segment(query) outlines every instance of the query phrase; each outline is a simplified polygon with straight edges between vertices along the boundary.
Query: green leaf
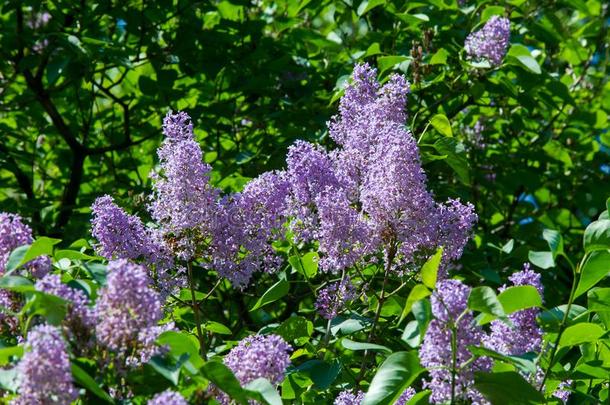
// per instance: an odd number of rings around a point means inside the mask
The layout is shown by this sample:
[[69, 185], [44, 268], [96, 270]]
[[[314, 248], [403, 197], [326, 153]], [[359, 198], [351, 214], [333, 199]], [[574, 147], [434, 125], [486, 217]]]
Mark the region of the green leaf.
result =
[[114, 403], [114, 400], [103, 390], [100, 387], [92, 377], [84, 370], [77, 365], [72, 362], [71, 367], [72, 374], [76, 383], [84, 388], [99, 398], [109, 403]]
[[372, 343], [358, 342], [346, 338], [342, 338], [341, 341], [342, 346], [347, 349], [355, 351], [370, 350], [377, 350], [384, 351], [390, 353], [393, 351], [388, 347]]
[[44, 237], [40, 237], [33, 242], [28, 250], [22, 259], [22, 263], [19, 263], [18, 267], [24, 264], [37, 257], [45, 255], [48, 256], [52, 256], [53, 252], [53, 246], [61, 242], [61, 240], [52, 238]]
[[489, 349], [484, 347], [468, 346], [469, 351], [474, 355], [478, 357], [488, 357], [502, 361], [506, 363], [511, 364], [515, 366], [520, 370], [525, 373], [529, 374], [533, 374], [537, 371], [537, 367], [534, 361], [534, 357], [530, 358], [526, 358], [519, 356], [512, 356], [501, 354]]
[[[549, 310], [544, 311], [539, 315], [539, 319], [545, 331], [554, 332], [558, 330], [567, 309], [567, 305], [561, 305], [556, 307]], [[570, 310], [568, 314], [568, 321], [570, 322], [574, 321], [578, 318], [587, 313], [587, 309], [581, 306], [577, 305], [571, 305]]]
[[30, 245], [25, 245], [17, 248], [12, 251], [9, 256], [5, 266], [5, 274], [10, 274], [21, 265], [26, 254], [30, 247]]
[[166, 357], [154, 356], [149, 360], [148, 364], [156, 371], [161, 375], [170, 381], [175, 385], [178, 385], [179, 378], [182, 367], [188, 360], [190, 355], [186, 353], [175, 359], [170, 359]]
[[304, 275], [307, 278], [314, 278], [318, 271], [318, 267], [319, 257], [316, 252], [308, 252], [301, 257], [294, 255], [289, 258], [289, 262], [294, 270], [299, 273]]
[[517, 65], [535, 74], [541, 74], [541, 69], [537, 61], [533, 57], [530, 52], [528, 48], [520, 44], [512, 45], [507, 54], [510, 61], [514, 62], [513, 64]]
[[411, 310], [412, 307], [415, 302], [423, 299], [431, 295], [431, 291], [423, 284], [416, 284], [410, 292], [404, 307], [402, 314], [400, 318], [399, 323], [404, 319]]
[[235, 376], [229, 368], [220, 361], [213, 360], [205, 363], [200, 369], [202, 374], [203, 375], [220, 389], [242, 405], [248, 405], [248, 397]]
[[559, 343], [559, 346], [566, 347], [583, 344], [583, 343], [594, 342], [602, 336], [605, 332], [600, 326], [596, 324], [583, 322], [567, 327], [561, 336]]
[[249, 311], [254, 311], [268, 304], [276, 301], [288, 294], [289, 290], [289, 284], [284, 275], [284, 277], [280, 276], [280, 280], [270, 287], [261, 297]]
[[453, 135], [450, 122], [446, 116], [442, 114], [437, 114], [431, 118], [430, 123], [438, 132], [447, 137], [453, 137]]
[[499, 301], [493, 289], [487, 286], [483, 286], [481, 287], [476, 287], [472, 289], [468, 298], [468, 308], [475, 311], [499, 317], [505, 316], [505, 314], [502, 305]]
[[372, 9], [378, 6], [385, 4], [387, 2], [384, 0], [364, 0], [359, 6], [357, 10], [357, 14], [361, 17], [362, 16]]
[[295, 368], [296, 370], [305, 372], [314, 383], [315, 387], [320, 390], [326, 390], [335, 381], [341, 370], [341, 363], [337, 360], [330, 362], [314, 359], [306, 362]]
[[588, 292], [587, 299], [588, 297], [588, 309], [596, 313], [600, 318], [603, 322], [606, 327], [606, 329], [610, 329], [610, 288], [594, 288]]
[[524, 309], [542, 306], [542, 299], [537, 289], [530, 285], [524, 285], [522, 286], [513, 286], [506, 289], [498, 295], [498, 299], [503, 307], [505, 314], [510, 314]]
[[310, 321], [305, 318], [301, 316], [291, 316], [278, 327], [274, 331], [274, 333], [282, 337], [288, 342], [290, 342], [303, 337], [309, 337], [313, 332], [313, 325]]
[[0, 366], [4, 367], [8, 364], [15, 358], [20, 358], [23, 356], [24, 350], [23, 346], [18, 345], [16, 346], [12, 346], [0, 348]]
[[516, 371], [505, 371], [503, 372], [488, 373], [480, 372], [475, 372], [475, 388], [488, 400], [494, 405], [507, 404], [540, 404], [545, 402], [545, 397], [531, 385]]
[[505, 11], [504, 7], [500, 6], [488, 6], [482, 11], [481, 16], [481, 24], [482, 24], [488, 21], [492, 16], [497, 15], [501, 16], [505, 15]]
[[533, 264], [543, 269], [551, 268], [555, 266], [555, 262], [554, 260], [553, 253], [549, 251], [529, 251], [528, 256], [529, 261]]
[[549, 229], [545, 229], [543, 232], [543, 239], [546, 240], [552, 253], [555, 259], [559, 254], [563, 254], [564, 250], [563, 243], [563, 239], [561, 235], [558, 231]]
[[447, 63], [447, 59], [450, 54], [446, 49], [442, 48], [440, 48], [431, 58], [429, 64], [432, 65], [442, 64], [443, 65]]
[[[507, 315], [525, 309], [535, 307], [542, 307], [542, 300], [538, 291], [535, 287], [528, 285], [522, 286], [515, 286], [507, 288], [498, 295], [498, 300], [502, 306], [505, 314]], [[485, 324], [495, 319], [497, 317], [490, 315], [485, 315], [479, 320], [479, 324]]]
[[514, 247], [514, 239], [510, 239], [507, 243], [502, 246], [501, 251], [507, 254], [510, 254], [512, 251]]
[[83, 263], [82, 265], [97, 283], [102, 286], [106, 285], [107, 271], [107, 266], [101, 263], [92, 262], [90, 263]]
[[419, 363], [419, 359], [417, 351], [409, 352], [396, 352], [389, 356], [379, 367], [364, 398], [363, 405], [372, 405], [392, 403], [392, 400], [396, 399], [424, 370]]
[[396, 55], [389, 56], [381, 56], [377, 58], [377, 62], [379, 69], [379, 73], [381, 74], [388, 70], [405, 61], [408, 59], [406, 56]]
[[541, 69], [539, 65], [535, 59], [531, 56], [520, 55], [515, 57], [515, 59], [520, 63], [518, 64], [533, 73], [537, 74], [541, 74]]
[[430, 257], [424, 264], [421, 270], [421, 275], [423, 283], [425, 286], [431, 289], [435, 289], [438, 271], [438, 269], [441, 261], [443, 250], [441, 246], [432, 257]]
[[91, 256], [76, 250], [71, 250], [59, 250], [55, 252], [54, 257], [57, 261], [65, 258], [75, 261], [76, 260], [95, 260], [96, 258], [95, 256]]
[[566, 169], [573, 167], [573, 163], [568, 149], [567, 149], [559, 142], [555, 140], [550, 140], [543, 146], [543, 150], [552, 158], [563, 163]]
[[56, 326], [61, 324], [66, 315], [68, 303], [63, 299], [59, 297], [41, 292], [35, 291], [32, 297], [26, 305], [31, 313], [45, 317], [48, 323]]
[[610, 251], [593, 251], [586, 260], [580, 271], [580, 277], [574, 296], [576, 298], [583, 294], [607, 276], [610, 272]]
[[0, 278], [0, 288], [4, 289], [24, 293], [22, 292], [27, 292], [36, 291], [33, 283], [28, 279], [24, 277], [18, 276], [4, 276]]
[[183, 332], [179, 332], [170, 330], [162, 333], [157, 339], [157, 343], [158, 345], [167, 347], [169, 350], [168, 354], [175, 359], [179, 359], [185, 354], [189, 355], [189, 360], [194, 367], [198, 368], [202, 366], [204, 362], [199, 353], [199, 342], [193, 335]]
[[598, 250], [606, 250], [610, 249], [610, 220], [606, 219], [595, 221], [588, 225], [585, 230], [583, 243], [586, 254], [587, 253]]
[[271, 405], [282, 405], [282, 400], [279, 394], [272, 384], [267, 379], [263, 378], [258, 378], [248, 383], [244, 388], [252, 398], [264, 403]]
[[363, 317], [356, 314], [351, 314], [349, 318], [346, 318], [339, 316], [335, 318], [331, 321], [331, 332], [334, 337], [338, 335], [343, 336], [351, 334], [359, 331], [364, 329], [371, 324], [371, 319]]
[[427, 405], [431, 402], [429, 398], [431, 394], [431, 390], [423, 390], [421, 391], [416, 393], [406, 404], [407, 405]]
[[451, 167], [457, 175], [460, 181], [466, 185], [470, 185], [470, 173], [469, 164], [466, 158], [465, 150], [463, 144], [458, 142], [455, 138], [444, 137], [437, 140], [432, 146], [441, 154], [446, 156], [445, 163]]
[[226, 326], [218, 322], [212, 321], [206, 321], [204, 325], [203, 325], [206, 330], [219, 334], [230, 335], [232, 334], [232, 331]]

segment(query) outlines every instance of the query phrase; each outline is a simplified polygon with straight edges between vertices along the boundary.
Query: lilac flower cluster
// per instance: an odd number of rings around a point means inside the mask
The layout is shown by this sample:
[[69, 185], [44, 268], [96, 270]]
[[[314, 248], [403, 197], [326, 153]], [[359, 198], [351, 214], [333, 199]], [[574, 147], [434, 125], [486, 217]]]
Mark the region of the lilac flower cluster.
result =
[[330, 135], [340, 147], [329, 153], [322, 148], [301, 141], [290, 147], [287, 159], [287, 172], [291, 187], [288, 213], [292, 219], [291, 228], [299, 240], [319, 240], [321, 256], [320, 265], [322, 270], [336, 272], [356, 263], [366, 255], [396, 244], [398, 248], [398, 263], [407, 264], [416, 259], [419, 253], [433, 251], [438, 245], [445, 245], [444, 260], [448, 261], [460, 257], [462, 250], [470, 235], [472, 225], [476, 220], [472, 205], [464, 205], [456, 200], [450, 200], [447, 205], [436, 203], [426, 186], [426, 176], [422, 169], [417, 144], [410, 132], [404, 128], [406, 117], [404, 110], [409, 86], [403, 76], [395, 75], [382, 87], [376, 80], [377, 71], [364, 64], [355, 66], [352, 84], [346, 88], [340, 104], [340, 113], [329, 122]]
[[416, 393], [414, 389], [412, 387], [408, 387], [400, 396], [393, 405], [406, 405]]
[[333, 283], [321, 290], [315, 303], [315, 307], [318, 313], [324, 318], [330, 320], [334, 318], [344, 309], [348, 302], [356, 297], [356, 289], [348, 275], [345, 278], [338, 282]]
[[175, 239], [178, 256], [185, 261], [193, 258], [196, 253], [197, 243], [204, 240], [210, 235], [210, 225], [214, 217], [219, 191], [209, 184], [209, 174], [211, 167], [203, 162], [201, 148], [194, 138], [193, 127], [190, 117], [184, 112], [172, 115], [170, 111], [164, 119], [163, 132], [166, 137], [162, 145], [157, 151], [160, 161], [160, 171], [152, 174], [153, 184], [153, 193], [151, 197], [150, 210], [152, 217], [158, 222], [164, 234]]
[[[29, 244], [33, 242], [32, 232], [31, 228], [24, 223], [19, 215], [15, 214], [0, 212], [0, 274], [4, 273], [5, 269], [10, 253], [15, 249], [21, 246]], [[42, 277], [50, 271], [51, 267], [51, 262], [49, 258], [45, 256], [41, 256], [34, 259], [26, 264], [25, 269], [27, 269], [33, 277], [38, 278]]]
[[95, 324], [95, 315], [92, 308], [89, 307], [89, 300], [83, 291], [71, 287], [62, 283], [59, 275], [53, 274], [49, 274], [37, 281], [35, 285], [36, 290], [62, 298], [68, 302], [68, 311], [62, 323], [66, 335], [81, 343], [85, 343], [88, 339], [90, 334], [90, 330]]
[[[467, 365], [472, 356], [467, 345], [480, 345], [484, 337], [484, 332], [475, 324], [472, 313], [468, 311], [467, 304], [470, 288], [457, 280], [444, 280], [439, 283], [431, 299], [434, 318], [430, 323], [427, 330], [419, 353], [421, 364], [429, 370], [430, 380], [424, 382], [424, 387], [429, 388], [432, 392], [430, 399], [432, 403], [444, 403], [453, 399], [480, 403], [483, 399], [480, 393], [473, 388], [474, 380], [474, 371], [488, 371], [491, 366], [491, 360], [487, 358], [479, 358]], [[452, 370], [455, 370], [455, 391], [452, 397]], [[455, 344], [455, 363], [453, 362], [452, 339]]]
[[184, 284], [180, 268], [172, 273], [176, 258], [187, 261], [196, 257], [204, 259], [205, 264], [238, 287], [246, 286], [254, 272], [262, 269], [268, 272], [274, 272], [280, 265], [280, 259], [271, 247], [271, 241], [279, 235], [284, 222], [289, 185], [284, 172], [268, 172], [249, 182], [242, 192], [221, 198], [220, 191], [209, 184], [210, 166], [202, 162], [202, 150], [194, 138], [193, 127], [190, 117], [184, 112], [170, 113], [164, 118], [163, 131], [166, 138], [158, 151], [160, 162], [160, 170], [152, 174], [153, 188], [149, 206], [150, 214], [157, 224], [158, 230], [145, 227], [140, 219], [126, 213], [108, 196], [100, 197], [93, 206], [93, 236], [99, 241], [98, 252], [109, 259], [122, 258], [133, 260], [143, 260], [146, 264], [155, 268], [155, 279], [164, 296], [175, 287]]
[[510, 21], [506, 18], [498, 16], [492, 16], [486, 23], [481, 30], [469, 34], [465, 42], [465, 50], [469, 55], [478, 60], [487, 60], [493, 65], [500, 65], [506, 53], [509, 41], [510, 33]]
[[168, 389], [169, 390], [164, 391], [161, 393], [155, 395], [152, 399], [147, 402], [147, 405], [187, 405], [187, 401], [185, 400], [183, 396], [176, 392]]
[[108, 259], [134, 259], [143, 258], [149, 264], [161, 263], [171, 266], [171, 257], [167, 251], [167, 247], [162, 243], [162, 239], [158, 237], [152, 229], [147, 229], [138, 216], [128, 214], [116, 204], [111, 196], [106, 195], [97, 198], [91, 208], [93, 213], [92, 226], [92, 236], [100, 242], [96, 247], [97, 252], [102, 256]]
[[64, 405], [68, 405], [78, 398], [78, 390], [74, 388], [69, 358], [60, 330], [47, 324], [34, 327], [28, 334], [26, 341], [26, 352], [17, 367], [20, 380], [18, 391], [19, 395], [11, 404], [18, 405], [46, 404], [50, 403]]
[[126, 366], [136, 366], [149, 360], [151, 356], [157, 353], [159, 349], [154, 344], [156, 337], [167, 328], [156, 324], [163, 318], [162, 306], [159, 294], [150, 287], [150, 280], [144, 267], [124, 260], [109, 261], [108, 270], [107, 285], [101, 289], [99, 297], [94, 308], [97, 321], [96, 328], [96, 336], [100, 344], [115, 353], [117, 359], [122, 360]]
[[364, 399], [365, 393], [362, 391], [345, 390], [341, 392], [335, 399], [333, 403], [335, 405], [361, 405]]
[[242, 385], [244, 385], [258, 378], [265, 378], [275, 385], [279, 384], [284, 378], [285, 372], [290, 363], [290, 357], [289, 355], [292, 350], [291, 346], [280, 336], [271, 334], [272, 335], [257, 335], [249, 336], [240, 341], [238, 345], [231, 350], [224, 359], [224, 363], [232, 370]]
[[281, 229], [285, 221], [286, 199], [289, 186], [284, 172], [267, 172], [249, 182], [244, 188], [242, 192], [226, 198], [220, 202], [216, 220], [213, 227], [213, 235], [211, 259], [213, 268], [217, 270], [220, 275], [231, 280], [233, 284], [242, 288], [248, 284], [253, 273], [260, 269], [270, 272], [277, 270], [281, 264], [281, 258], [272, 250], [271, 243], [276, 237], [281, 236]]
[[163, 131], [166, 138], [159, 149], [160, 171], [152, 175], [154, 182], [149, 210], [163, 237], [149, 238], [140, 220], [124, 213], [107, 196], [95, 206], [94, 233], [106, 255], [133, 259], [157, 255], [152, 246], [165, 241], [181, 261], [202, 258], [206, 265], [239, 287], [247, 286], [255, 270], [275, 271], [282, 262], [271, 246], [271, 241], [280, 237], [287, 220], [297, 241], [319, 241], [320, 268], [325, 271], [338, 272], [389, 246], [396, 246], [399, 254], [394, 266], [409, 264], [444, 245], [444, 263], [460, 257], [476, 220], [472, 205], [449, 199], [446, 205], [436, 203], [427, 188], [416, 141], [404, 126], [406, 118], [404, 110], [409, 85], [403, 76], [394, 75], [383, 87], [376, 81], [377, 71], [365, 64], [355, 66], [352, 85], [347, 88], [340, 104], [340, 113], [329, 122], [330, 134], [340, 147], [332, 152], [300, 140], [289, 148], [286, 171], [265, 173], [247, 184], [242, 193], [221, 197], [220, 192], [209, 184], [210, 167], [202, 162], [202, 151], [194, 139], [192, 122], [186, 113], [168, 114], [164, 120]]
[[[541, 350], [542, 338], [542, 331], [537, 322], [537, 317], [540, 311], [536, 308], [530, 308], [508, 315], [512, 327], [499, 320], [492, 321], [491, 326], [491, 331], [486, 341], [486, 346], [500, 353], [510, 355], [521, 355], [530, 352], [538, 352]], [[530, 269], [529, 263], [525, 263], [522, 271], [514, 273], [509, 279], [514, 286], [519, 286], [528, 285], [533, 286], [537, 289], [541, 296], [543, 296], [543, 288], [539, 274]], [[501, 291], [508, 287], [502, 286]]]
[[97, 253], [108, 259], [128, 259], [132, 260], [141, 259], [148, 266], [155, 269], [153, 281], [164, 297], [185, 284], [183, 271], [179, 269], [173, 275], [170, 271], [174, 265], [174, 259], [169, 247], [163, 238], [159, 230], [146, 228], [138, 216], [128, 214], [114, 202], [112, 197], [106, 195], [96, 199], [91, 208], [93, 213], [92, 226], [92, 234], [99, 242], [96, 246]]
[[[242, 386], [258, 378], [264, 378], [270, 381], [274, 385], [279, 384], [284, 378], [287, 367], [290, 365], [290, 353], [293, 349], [282, 337], [272, 334], [270, 335], [255, 335], [249, 336], [240, 341], [225, 357], [223, 361], [226, 366], [230, 368]], [[227, 405], [231, 403], [228, 395], [220, 391], [218, 387], [211, 385], [210, 391], [222, 405]]]

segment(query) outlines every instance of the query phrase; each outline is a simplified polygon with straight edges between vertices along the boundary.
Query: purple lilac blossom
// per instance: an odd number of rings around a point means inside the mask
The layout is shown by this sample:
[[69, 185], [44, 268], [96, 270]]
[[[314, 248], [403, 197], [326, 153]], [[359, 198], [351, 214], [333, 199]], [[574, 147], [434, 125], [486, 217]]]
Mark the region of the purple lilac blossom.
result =
[[465, 45], [465, 50], [469, 55], [478, 60], [487, 60], [493, 65], [500, 65], [506, 53], [508, 46], [510, 34], [510, 21], [506, 18], [495, 15], [489, 19], [481, 30], [472, 33], [466, 38]]
[[565, 380], [567, 381], [562, 381], [557, 388], [553, 393], [553, 396], [557, 398], [563, 403], [566, 404], [571, 394], [571, 392], [570, 387], [573, 381], [571, 380]]
[[155, 395], [152, 399], [147, 402], [147, 405], [188, 405], [187, 401], [185, 400], [183, 396], [176, 392], [168, 389], [169, 390], [164, 391], [161, 393]]
[[[11, 252], [18, 247], [25, 245], [30, 244], [34, 241], [31, 228], [25, 224], [19, 215], [15, 214], [0, 212], [0, 274], [4, 273], [7, 262]], [[47, 274], [51, 268], [51, 262], [49, 258], [45, 256], [40, 256], [27, 263], [24, 267], [35, 278], [40, 278]]]
[[364, 399], [365, 393], [362, 391], [344, 390], [338, 394], [333, 403], [333, 405], [361, 405]]
[[89, 307], [89, 300], [83, 291], [71, 287], [62, 283], [59, 275], [53, 274], [49, 274], [37, 281], [35, 285], [36, 290], [57, 296], [67, 301], [68, 305], [68, 309], [65, 317], [62, 323], [66, 335], [72, 339], [79, 341], [79, 345], [85, 343], [90, 337], [90, 329], [95, 326], [95, 315], [92, 308]]
[[96, 334], [99, 343], [113, 352], [119, 360], [128, 366], [136, 366], [147, 361], [159, 351], [154, 342], [157, 336], [172, 325], [157, 326], [163, 315], [162, 306], [159, 294], [150, 287], [150, 280], [144, 267], [122, 259], [108, 262], [108, 270], [107, 285], [101, 289], [100, 293], [95, 306], [95, 313], [97, 321]]
[[408, 401], [410, 401], [412, 397], [416, 394], [415, 390], [411, 387], [408, 387], [395, 402], [394, 405], [406, 405]]
[[10, 403], [17, 405], [48, 404], [68, 405], [78, 398], [78, 390], [74, 387], [69, 357], [60, 330], [47, 324], [34, 327], [28, 334], [25, 344], [26, 350], [24, 355], [17, 367], [18, 374], [20, 382], [18, 391], [19, 396]]
[[316, 311], [325, 319], [330, 320], [334, 318], [346, 307], [348, 302], [352, 300], [356, 297], [356, 289], [348, 275], [343, 280], [331, 284], [321, 290], [315, 303]]
[[[530, 352], [538, 352], [541, 350], [542, 338], [542, 331], [537, 322], [537, 317], [540, 312], [538, 308], [529, 308], [510, 314], [508, 317], [512, 324], [512, 327], [499, 320], [492, 321], [491, 326], [491, 331], [486, 341], [486, 346], [500, 353], [508, 355], [521, 355]], [[529, 263], [525, 263], [522, 271], [516, 272], [508, 278], [514, 286], [522, 286], [527, 285], [535, 287], [542, 297], [544, 291], [539, 274], [531, 270]], [[499, 291], [504, 291], [507, 287], [505, 284]]]
[[93, 216], [92, 223], [92, 234], [99, 242], [96, 248], [97, 253], [108, 259], [142, 259], [147, 265], [155, 268], [153, 281], [164, 297], [178, 288], [185, 285], [183, 270], [179, 269], [172, 273], [170, 271], [174, 265], [174, 260], [171, 252], [159, 230], [146, 228], [138, 216], [128, 214], [114, 202], [112, 197], [106, 195], [96, 199], [92, 207]]
[[376, 237], [370, 224], [351, 204], [344, 191], [335, 188], [329, 187], [317, 196], [316, 201], [319, 219], [319, 226], [315, 234], [320, 243], [318, 252], [322, 255], [319, 263], [320, 269], [324, 271], [335, 271], [349, 267], [356, 263], [363, 256], [372, 252], [372, 246], [376, 246]]
[[[258, 378], [264, 378], [270, 381], [274, 385], [278, 385], [284, 378], [287, 367], [290, 365], [290, 353], [293, 349], [282, 337], [272, 334], [270, 335], [255, 335], [249, 336], [241, 340], [225, 357], [223, 361], [226, 366], [230, 368], [242, 386]], [[210, 390], [221, 404], [226, 405], [230, 404], [230, 398], [213, 385]]]
[[[364, 63], [354, 68], [353, 83], [347, 87], [340, 103], [339, 114], [328, 123], [330, 135], [340, 147], [329, 153], [317, 146], [300, 141], [291, 148], [288, 155], [288, 173], [292, 188], [289, 212], [293, 219], [293, 228], [298, 240], [316, 239], [320, 242], [321, 270], [336, 272], [354, 264], [383, 247], [396, 245], [398, 255], [394, 268], [401, 268], [436, 250], [438, 246], [445, 245], [444, 264], [459, 257], [471, 234], [471, 228], [476, 219], [472, 205], [450, 200], [445, 204], [437, 204], [428, 190], [416, 141], [405, 127], [406, 116], [405, 107], [409, 84], [402, 76], [393, 75], [383, 87], [376, 80], [376, 71]], [[343, 232], [335, 231], [334, 227], [340, 227]]]
[[297, 241], [309, 241], [315, 237], [314, 233], [318, 225], [314, 210], [316, 196], [328, 187], [339, 187], [339, 180], [336, 176], [331, 157], [322, 147], [303, 141], [297, 141], [289, 148], [287, 156], [287, 174], [291, 187], [288, 212], [292, 217], [291, 228]]
[[111, 196], [105, 195], [97, 198], [92, 206], [93, 219], [92, 220], [92, 236], [97, 239], [99, 243], [95, 246], [98, 254], [108, 259], [127, 259], [148, 258], [152, 256], [157, 249], [150, 239], [148, 231], [138, 216], [128, 214], [116, 204]]
[[453, 366], [452, 347], [452, 327], [456, 329], [456, 364], [455, 399], [462, 400], [469, 400], [475, 403], [486, 403], [480, 393], [474, 389], [474, 371], [488, 371], [491, 366], [491, 360], [487, 358], [479, 358], [467, 365], [464, 364], [473, 357], [467, 347], [469, 345], [480, 345], [484, 336], [482, 329], [475, 324], [472, 313], [467, 310], [467, 302], [470, 292], [470, 288], [457, 280], [444, 280], [439, 283], [431, 298], [433, 318], [429, 325], [419, 352], [421, 364], [429, 370], [430, 379], [424, 382], [424, 388], [428, 388], [432, 391], [430, 399], [431, 403], [443, 403], [452, 399], [452, 371]]
[[249, 182], [244, 188], [242, 192], [224, 199], [219, 203], [217, 216], [213, 229], [212, 252], [212, 266], [218, 271], [220, 275], [230, 280], [234, 286], [242, 288], [248, 284], [254, 271], [263, 270], [270, 273], [276, 271], [281, 264], [281, 259], [272, 248], [271, 242], [282, 235], [282, 227], [286, 219], [285, 215], [289, 185], [284, 172], [267, 172]]
[[209, 174], [211, 167], [203, 162], [201, 148], [194, 138], [192, 124], [189, 116], [184, 111], [173, 115], [170, 111], [164, 119], [163, 132], [166, 137], [162, 145], [157, 151], [160, 162], [160, 171], [152, 174], [153, 184], [153, 192], [149, 209], [154, 220], [160, 225], [164, 235], [168, 235], [175, 239], [175, 251], [180, 259], [189, 260], [196, 254], [197, 242], [209, 238], [211, 223], [214, 219], [214, 214], [220, 191], [209, 185]]

